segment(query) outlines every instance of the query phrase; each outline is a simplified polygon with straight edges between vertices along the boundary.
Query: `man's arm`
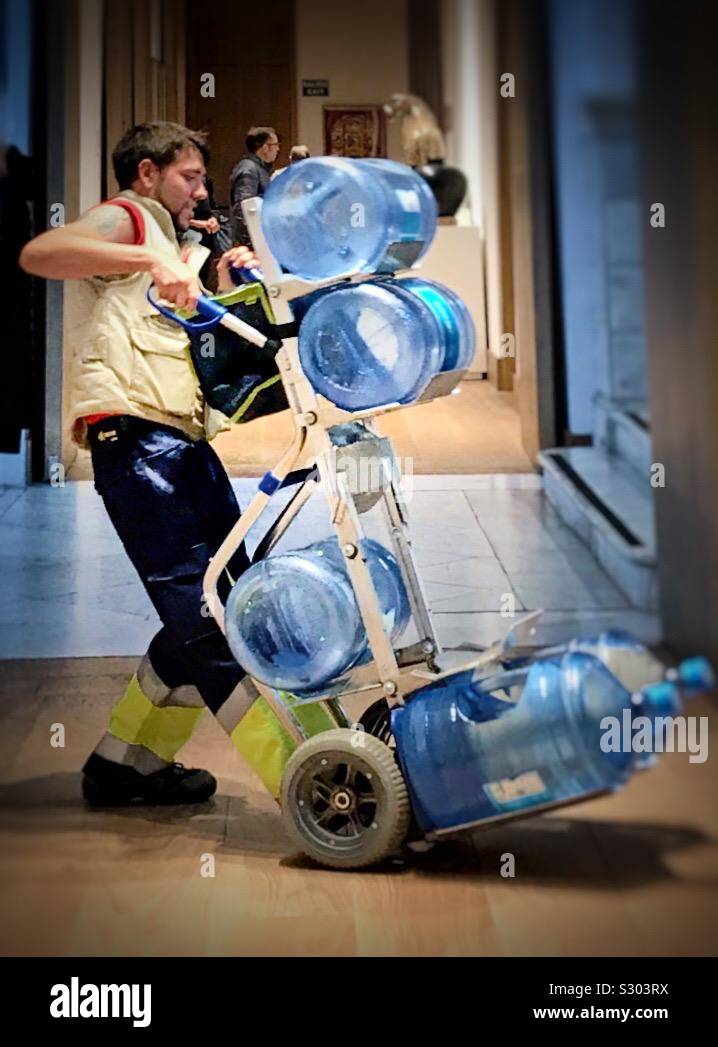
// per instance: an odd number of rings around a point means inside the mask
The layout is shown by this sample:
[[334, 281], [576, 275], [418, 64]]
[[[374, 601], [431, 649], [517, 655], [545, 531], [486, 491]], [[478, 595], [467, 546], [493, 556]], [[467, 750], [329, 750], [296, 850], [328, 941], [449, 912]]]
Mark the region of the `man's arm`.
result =
[[72, 279], [142, 272], [150, 272], [160, 297], [180, 307], [194, 307], [200, 292], [197, 276], [179, 258], [175, 261], [144, 245], [136, 245], [132, 219], [124, 208], [110, 204], [104, 204], [92, 209], [75, 222], [43, 233], [25, 245], [20, 256], [20, 266], [28, 273], [50, 279]]

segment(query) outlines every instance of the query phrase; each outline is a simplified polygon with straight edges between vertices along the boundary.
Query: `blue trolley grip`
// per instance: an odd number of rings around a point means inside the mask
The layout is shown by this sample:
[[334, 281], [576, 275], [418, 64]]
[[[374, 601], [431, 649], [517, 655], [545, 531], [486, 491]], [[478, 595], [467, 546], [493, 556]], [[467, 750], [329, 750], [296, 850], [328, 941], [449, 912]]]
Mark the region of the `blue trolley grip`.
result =
[[268, 337], [258, 330], [237, 317], [228, 309], [215, 300], [203, 295], [198, 298], [196, 306], [197, 313], [203, 320], [182, 316], [172, 308], [160, 302], [153, 293], [154, 285], [147, 290], [147, 299], [153, 307], [166, 317], [181, 326], [191, 334], [209, 330], [219, 324], [254, 345], [276, 351], [281, 345], [281, 341]]
[[253, 282], [262, 283], [264, 278], [262, 272], [258, 268], [248, 267], [230, 266], [229, 273], [231, 280], [237, 285], [244, 283], [251, 283]]

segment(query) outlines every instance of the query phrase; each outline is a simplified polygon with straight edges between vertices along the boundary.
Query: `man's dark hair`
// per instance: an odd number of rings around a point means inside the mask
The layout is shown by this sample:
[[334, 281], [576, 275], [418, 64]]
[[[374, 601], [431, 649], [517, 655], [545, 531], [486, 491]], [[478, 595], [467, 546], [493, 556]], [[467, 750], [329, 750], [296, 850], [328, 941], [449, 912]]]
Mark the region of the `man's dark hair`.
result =
[[116, 146], [112, 155], [113, 168], [120, 190], [129, 189], [136, 177], [139, 163], [146, 158], [151, 159], [161, 170], [171, 164], [182, 151], [188, 147], [193, 147], [199, 151], [206, 165], [210, 156], [204, 133], [168, 121], [158, 121], [139, 124], [128, 130]]
[[247, 133], [245, 141], [247, 151], [254, 154], [267, 142], [270, 137], [274, 136], [279, 137], [275, 129], [271, 127], [263, 126], [252, 126]]

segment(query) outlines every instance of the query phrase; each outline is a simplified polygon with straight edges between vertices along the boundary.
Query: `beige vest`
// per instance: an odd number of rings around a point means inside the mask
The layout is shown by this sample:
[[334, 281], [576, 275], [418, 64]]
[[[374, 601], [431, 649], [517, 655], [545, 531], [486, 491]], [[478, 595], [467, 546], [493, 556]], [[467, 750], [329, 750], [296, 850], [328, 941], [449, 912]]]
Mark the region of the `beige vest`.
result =
[[[88, 446], [85, 416], [104, 412], [134, 415], [181, 429], [192, 439], [211, 438], [219, 431], [230, 427], [225, 417], [205, 404], [189, 355], [189, 339], [182, 328], [161, 316], [147, 300], [146, 294], [152, 282], [150, 274], [142, 272], [117, 277], [93, 278], [79, 282], [79, 314], [81, 318], [69, 334], [73, 351], [73, 373], [70, 419], [73, 440], [84, 447]], [[145, 244], [175, 260], [181, 255], [170, 214], [160, 203], [127, 190], [118, 195], [131, 200], [141, 208], [145, 224]]]

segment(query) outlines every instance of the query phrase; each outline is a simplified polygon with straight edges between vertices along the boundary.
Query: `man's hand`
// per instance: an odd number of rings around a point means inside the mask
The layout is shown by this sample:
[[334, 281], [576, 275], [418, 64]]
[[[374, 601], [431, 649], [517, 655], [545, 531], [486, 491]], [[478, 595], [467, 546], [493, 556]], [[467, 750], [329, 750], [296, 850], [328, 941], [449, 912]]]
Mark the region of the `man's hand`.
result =
[[233, 289], [235, 285], [229, 273], [230, 267], [241, 268], [259, 268], [259, 260], [249, 248], [242, 246], [237, 246], [224, 253], [219, 260], [217, 268], [218, 282], [218, 291], [225, 292]]
[[211, 235], [216, 234], [220, 228], [220, 224], [216, 217], [213, 216], [208, 219], [192, 219], [190, 222], [190, 227], [197, 229]]
[[168, 258], [161, 258], [156, 261], [149, 270], [159, 298], [173, 305], [177, 308], [184, 308], [195, 309], [201, 290], [198, 277], [195, 273], [185, 262]]

